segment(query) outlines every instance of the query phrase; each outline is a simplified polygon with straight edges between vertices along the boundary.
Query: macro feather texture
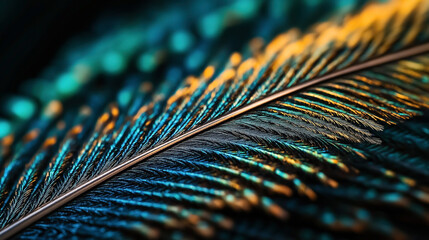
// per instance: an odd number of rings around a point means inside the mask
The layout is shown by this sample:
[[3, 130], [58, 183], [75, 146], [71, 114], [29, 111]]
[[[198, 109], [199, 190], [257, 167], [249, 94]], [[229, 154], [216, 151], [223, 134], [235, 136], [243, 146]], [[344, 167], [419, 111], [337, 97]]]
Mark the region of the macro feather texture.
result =
[[[68, 112], [62, 117], [73, 119], [73, 127], [65, 128], [59, 124], [46, 133], [40, 125], [37, 133], [28, 133], [18, 151], [8, 158], [1, 158], [2, 170], [0, 181], [0, 227], [5, 228], [63, 196], [132, 160], [134, 165], [87, 191], [51, 213], [15, 236], [19, 238], [69, 238], [73, 236], [92, 238], [240, 238], [267, 238], [274, 239], [295, 238], [309, 239], [352, 238], [420, 238], [426, 235], [429, 222], [429, 155], [429, 55], [425, 52], [311, 84], [313, 80], [383, 56], [426, 43], [429, 37], [429, 1], [393, 1], [388, 3], [367, 5], [361, 12], [343, 19], [319, 23], [303, 34], [294, 28], [278, 36], [263, 49], [256, 49], [252, 57], [244, 58], [245, 54], [233, 53], [223, 67], [208, 66], [199, 77], [189, 76], [180, 85], [164, 81], [150, 97], [151, 85], [142, 83], [134, 99], [124, 110], [112, 102], [104, 113], [99, 102], [93, 100], [93, 106], [82, 107], [78, 112]], [[309, 86], [257, 107], [199, 133], [193, 135], [166, 149], [161, 149], [148, 158], [142, 159], [149, 152], [213, 121], [275, 94], [308, 83]], [[46, 115], [56, 115], [60, 106], [53, 101], [46, 110]], [[92, 127], [96, 115], [91, 111], [102, 112]], [[6, 150], [11, 143], [2, 145]]]

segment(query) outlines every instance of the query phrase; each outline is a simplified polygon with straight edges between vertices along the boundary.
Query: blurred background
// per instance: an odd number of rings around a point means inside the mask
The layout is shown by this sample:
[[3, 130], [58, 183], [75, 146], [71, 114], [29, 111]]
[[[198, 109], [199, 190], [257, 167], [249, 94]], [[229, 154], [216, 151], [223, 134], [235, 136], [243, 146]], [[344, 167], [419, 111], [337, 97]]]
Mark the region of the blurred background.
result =
[[200, 74], [208, 64], [221, 69], [233, 52], [239, 51], [244, 59], [253, 55], [262, 49], [264, 44], [280, 33], [295, 27], [303, 31], [314, 23], [332, 18], [333, 12], [339, 18], [349, 12], [358, 10], [368, 1], [362, 0], [311, 0], [295, 1], [273, 0], [217, 0], [211, 1], [189, 0], [178, 1], [166, 0], [149, 1], [127, 0], [50, 0], [16, 0], [0, 2], [0, 70], [2, 87], [0, 89], [0, 139], [12, 133], [21, 136], [29, 129], [46, 120], [46, 109], [54, 101], [70, 112], [84, 105], [97, 105], [101, 112], [110, 102], [116, 100], [121, 110], [133, 114], [140, 103], [136, 103], [136, 90], [144, 83], [150, 83], [150, 90], [160, 88], [158, 95], [168, 96], [178, 89], [186, 76]]
[[81, 0], [63, 0], [59, 1], [51, 0], [18, 0], [14, 1], [0, 1], [0, 71], [2, 76], [1, 80], [2, 84], [1, 93], [7, 93], [17, 91], [20, 82], [26, 79], [35, 77], [39, 74], [43, 67], [47, 65], [59, 50], [61, 46], [65, 44], [69, 38], [79, 33], [85, 33], [90, 32], [93, 27], [93, 22], [103, 14], [124, 14], [128, 12], [135, 12], [136, 7], [141, 9], [153, 2], [159, 2], [164, 1], [124, 0], [93, 0], [89, 1]]

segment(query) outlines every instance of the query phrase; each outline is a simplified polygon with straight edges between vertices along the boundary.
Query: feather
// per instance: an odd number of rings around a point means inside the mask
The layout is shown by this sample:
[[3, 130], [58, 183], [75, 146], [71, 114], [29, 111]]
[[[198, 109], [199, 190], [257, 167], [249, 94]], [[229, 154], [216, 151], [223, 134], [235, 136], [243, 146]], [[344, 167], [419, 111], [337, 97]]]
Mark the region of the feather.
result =
[[[342, 21], [330, 21], [314, 26], [305, 34], [292, 30], [277, 37], [260, 53], [241, 62], [234, 54], [224, 68], [208, 66], [199, 77], [189, 77], [178, 87], [169, 81], [158, 87], [154, 99], [136, 98], [136, 108], [121, 113], [119, 106], [111, 103], [92, 128], [89, 114], [83, 109], [68, 132], [60, 126], [49, 132], [39, 134], [28, 141], [6, 164], [0, 179], [0, 198], [2, 235], [9, 236], [44, 215], [54, 211], [21, 233], [20, 238], [75, 236], [97, 238], [102, 233], [104, 238], [197, 238], [201, 237], [230, 238], [237, 236], [256, 238], [310, 238], [317, 236], [352, 238], [357, 236], [402, 238], [423, 236], [429, 221], [428, 165], [427, 161], [429, 92], [427, 43], [429, 33], [424, 23], [428, 21], [429, 4], [424, 1], [396, 1], [388, 3], [369, 5], [359, 13]], [[31, 148], [38, 149], [29, 162], [21, 161]], [[41, 147], [37, 145], [37, 138], [46, 139]], [[96, 111], [100, 112], [100, 106], [92, 106]]]

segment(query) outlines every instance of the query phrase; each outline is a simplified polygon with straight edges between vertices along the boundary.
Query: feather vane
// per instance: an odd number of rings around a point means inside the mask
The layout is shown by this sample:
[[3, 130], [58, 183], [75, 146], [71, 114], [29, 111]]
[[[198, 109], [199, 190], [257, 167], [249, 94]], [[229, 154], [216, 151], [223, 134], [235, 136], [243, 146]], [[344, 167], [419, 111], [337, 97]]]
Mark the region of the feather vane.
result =
[[[185, 237], [231, 237], [237, 235], [261, 238], [282, 238], [312, 229], [320, 234], [349, 236], [356, 231], [371, 236], [418, 236], [429, 222], [427, 182], [427, 136], [428, 125], [424, 115], [429, 107], [428, 54], [422, 54], [336, 78], [300, 91], [259, 107], [192, 137], [141, 162], [91, 190], [30, 227], [19, 237], [78, 236], [96, 237], [102, 231], [107, 238], [144, 237], [171, 237], [181, 233]], [[427, 41], [429, 33], [424, 24], [428, 19], [429, 4], [425, 1], [395, 2], [369, 5], [360, 13], [341, 22], [332, 21], [319, 24], [304, 34], [291, 30], [277, 37], [261, 53], [242, 61], [236, 52], [222, 70], [209, 65], [200, 76], [186, 78], [177, 91], [167, 82], [156, 90], [155, 99], [139, 100], [140, 108], [125, 114], [113, 103], [98, 119], [94, 127], [85, 124], [90, 117], [85, 108], [79, 113], [75, 126], [67, 132], [60, 127], [44, 135], [50, 136], [27, 164], [20, 160], [30, 148], [36, 148], [31, 141], [6, 164], [0, 179], [0, 226], [5, 227], [125, 162], [231, 112], [281, 91], [362, 62]], [[262, 214], [273, 221], [265, 232], [247, 231], [250, 225], [260, 223], [257, 217]], [[396, 138], [397, 133], [407, 136], [406, 148]], [[401, 219], [394, 211], [410, 214], [410, 219]], [[53, 156], [54, 148], [62, 149]]]

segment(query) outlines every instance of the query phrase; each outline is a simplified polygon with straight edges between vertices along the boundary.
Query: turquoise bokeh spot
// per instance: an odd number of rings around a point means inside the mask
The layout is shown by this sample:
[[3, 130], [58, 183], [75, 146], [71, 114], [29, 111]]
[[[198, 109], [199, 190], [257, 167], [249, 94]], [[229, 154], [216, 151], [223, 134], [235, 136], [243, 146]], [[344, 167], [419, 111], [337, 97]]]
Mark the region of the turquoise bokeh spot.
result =
[[259, 1], [253, 0], [254, 1], [244, 0], [238, 0], [240, 1], [236, 1], [233, 6], [234, 11], [244, 18], [249, 18], [256, 14], [258, 9]]
[[219, 35], [223, 28], [223, 15], [218, 13], [213, 13], [202, 18], [202, 19], [198, 24], [198, 28], [200, 32], [204, 37], [211, 38], [215, 37]]
[[80, 84], [76, 78], [73, 73], [69, 72], [59, 76], [56, 82], [56, 88], [59, 94], [64, 96], [68, 96], [73, 94], [74, 93], [78, 90], [79, 90]]
[[132, 98], [132, 94], [131, 90], [127, 89], [120, 91], [118, 95], [118, 101], [119, 105], [124, 107], [124, 106], [128, 105]]
[[370, 216], [369, 212], [363, 209], [361, 209], [357, 211], [357, 217], [362, 220], [367, 220], [371, 217]]
[[139, 58], [137, 62], [137, 66], [139, 69], [140, 70], [144, 72], [149, 72], [153, 71], [156, 67], [157, 66], [157, 62], [156, 57], [154, 53], [143, 53]]
[[185, 30], [179, 30], [181, 31], [177, 31], [172, 34], [170, 40], [170, 46], [172, 50], [172, 51], [181, 53], [186, 51], [192, 46], [194, 42], [194, 38], [192, 34]]
[[203, 54], [205, 53], [199, 50], [195, 50], [197, 51], [193, 51], [187, 58], [185, 63], [187, 68], [191, 70], [195, 70], [197, 68], [201, 66], [204, 60], [205, 55]]
[[125, 61], [124, 56], [117, 52], [113, 51], [111, 51], [106, 54], [102, 60], [102, 66], [105, 72], [109, 73], [110, 74], [116, 74], [120, 73], [124, 70], [125, 66]]
[[390, 194], [386, 194], [382, 197], [383, 199], [384, 200], [388, 202], [395, 202], [400, 200], [401, 199], [401, 195], [397, 193], [388, 193]]
[[325, 214], [324, 212], [322, 216], [322, 220], [325, 224], [329, 224], [328, 225], [333, 223], [335, 222], [335, 218], [333, 214], [329, 212], [325, 212]]
[[36, 106], [34, 102], [29, 99], [18, 97], [9, 100], [8, 105], [10, 109], [10, 111], [14, 116], [19, 118], [23, 120], [31, 118], [34, 114], [36, 109]]
[[10, 122], [4, 119], [0, 119], [0, 138], [2, 138], [6, 136], [11, 133], [12, 129], [12, 126]]

